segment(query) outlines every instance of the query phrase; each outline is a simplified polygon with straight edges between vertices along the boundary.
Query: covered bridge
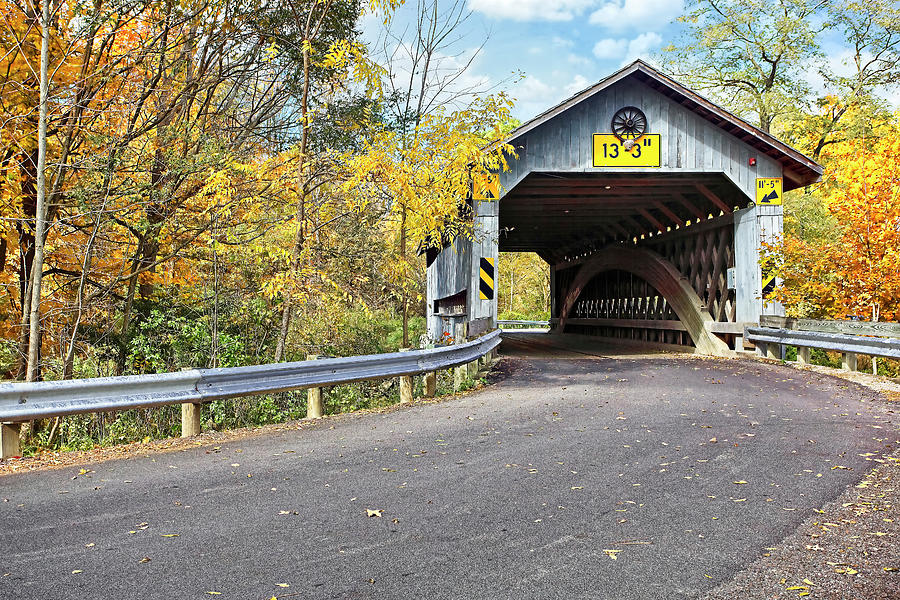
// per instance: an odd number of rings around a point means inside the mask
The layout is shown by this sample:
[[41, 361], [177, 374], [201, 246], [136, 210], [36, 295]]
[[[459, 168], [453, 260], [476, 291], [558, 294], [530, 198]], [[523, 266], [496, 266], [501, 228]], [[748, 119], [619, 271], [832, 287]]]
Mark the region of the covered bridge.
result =
[[499, 251], [536, 251], [551, 267], [552, 326], [557, 330], [670, 346], [691, 347], [708, 354], [724, 354], [743, 343], [740, 336], [745, 322], [757, 322], [760, 314], [784, 314], [781, 306], [765, 299], [775, 280], [760, 270], [759, 253], [762, 242], [781, 235], [783, 192], [817, 182], [823, 168], [801, 153], [719, 107], [639, 60], [515, 129], [507, 139], [518, 155], [510, 158], [510, 170], [499, 174], [499, 199], [475, 200], [476, 241], [456, 240], [428, 263], [429, 334], [435, 338], [464, 321], [471, 336], [496, 325], [497, 300], [493, 285]]

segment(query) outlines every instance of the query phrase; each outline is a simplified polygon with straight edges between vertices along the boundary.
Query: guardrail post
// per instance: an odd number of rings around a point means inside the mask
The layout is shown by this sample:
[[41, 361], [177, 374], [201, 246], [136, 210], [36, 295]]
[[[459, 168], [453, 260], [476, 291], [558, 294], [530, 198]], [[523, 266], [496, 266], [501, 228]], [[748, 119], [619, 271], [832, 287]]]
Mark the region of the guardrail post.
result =
[[[307, 405], [306, 418], [311, 419], [317, 419], [323, 417], [322, 389], [317, 387], [318, 388], [309, 388], [307, 391]], [[317, 360], [320, 356], [313, 354], [307, 355], [307, 360]]]
[[201, 404], [197, 403], [183, 403], [181, 406], [182, 410], [181, 417], [182, 428], [181, 437], [183, 438], [195, 436], [201, 434]]
[[857, 354], [855, 353], [846, 352], [842, 354], [842, 369], [852, 371], [857, 371]]
[[479, 360], [477, 359], [473, 361], [466, 364], [467, 377], [471, 378], [475, 378], [477, 376], [479, 369]]
[[[401, 375], [399, 378], [400, 400], [400, 404], [410, 403], [413, 399], [413, 377], [409, 375]], [[401, 348], [399, 352], [408, 352], [411, 348]]]
[[424, 378], [424, 395], [427, 397], [432, 397], [432, 398], [436, 395], [437, 379], [437, 373], [433, 371], [425, 373]]
[[[461, 365], [454, 368], [454, 392], [458, 391], [461, 389], [466, 377], [467, 365]], [[457, 323], [454, 328], [454, 344], [460, 344], [464, 343], [466, 335], [466, 323]]]
[[758, 356], [762, 357], [766, 357], [767, 353], [767, 348], [768, 344], [764, 342], [754, 342], [756, 348], [756, 352]]
[[22, 423], [0, 423], [0, 459], [7, 459], [16, 456], [21, 456], [21, 444], [20, 435]]
[[811, 364], [810, 349], [809, 347], [797, 347], [797, 358], [798, 364], [803, 365], [807, 365]]

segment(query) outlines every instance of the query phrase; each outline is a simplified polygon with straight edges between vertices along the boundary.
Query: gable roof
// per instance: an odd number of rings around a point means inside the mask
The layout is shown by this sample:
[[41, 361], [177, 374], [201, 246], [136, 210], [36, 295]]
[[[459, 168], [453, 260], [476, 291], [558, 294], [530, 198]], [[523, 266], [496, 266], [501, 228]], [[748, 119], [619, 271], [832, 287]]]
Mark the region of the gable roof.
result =
[[807, 156], [682, 85], [639, 59], [595, 84], [577, 93], [568, 99], [536, 116], [508, 134], [503, 143], [510, 143], [522, 136], [621, 80], [631, 77], [672, 100], [780, 163], [783, 167], [785, 191], [811, 184], [821, 179], [823, 167]]

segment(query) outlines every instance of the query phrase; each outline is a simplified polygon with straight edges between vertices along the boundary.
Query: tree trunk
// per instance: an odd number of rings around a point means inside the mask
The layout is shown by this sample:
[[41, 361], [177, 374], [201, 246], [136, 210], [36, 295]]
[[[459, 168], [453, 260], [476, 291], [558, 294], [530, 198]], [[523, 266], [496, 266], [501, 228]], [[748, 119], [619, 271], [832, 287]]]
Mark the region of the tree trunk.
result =
[[408, 316], [407, 275], [407, 262], [406, 258], [407, 246], [407, 233], [406, 229], [407, 211], [405, 203], [401, 209], [400, 248], [401, 276], [401, 293], [402, 315], [402, 348], [409, 348]]
[[40, 356], [39, 352], [41, 335], [40, 310], [41, 283], [44, 259], [44, 252], [46, 208], [46, 182], [45, 177], [47, 146], [48, 94], [49, 90], [49, 38], [50, 16], [49, 0], [42, 0], [42, 29], [40, 71], [40, 102], [38, 122], [38, 150], [35, 235], [35, 253], [32, 271], [32, 294], [29, 319], [29, 337], [27, 381], [34, 381], [40, 378], [39, 362]]
[[[304, 229], [306, 200], [309, 193], [309, 188], [306, 176], [306, 171], [309, 124], [308, 103], [310, 84], [309, 79], [311, 66], [308, 46], [304, 46], [302, 54], [304, 79], [302, 88], [301, 103], [302, 132], [299, 153], [298, 185], [299, 189], [299, 204], [296, 217], [298, 223], [292, 253], [290, 269], [294, 275], [299, 274], [303, 248], [305, 243], [305, 233]], [[284, 301], [281, 324], [274, 360], [279, 363], [284, 357], [286, 350], [286, 343], [292, 318], [292, 291], [288, 290], [284, 295]]]
[[19, 295], [21, 307], [19, 338], [19, 352], [17, 358], [16, 379], [24, 379], [27, 371], [27, 365], [29, 334], [29, 321], [31, 301], [31, 275], [34, 262], [34, 229], [36, 205], [36, 179], [37, 151], [23, 154], [20, 161], [22, 210], [22, 218], [16, 222], [16, 228], [19, 241], [19, 264], [18, 268], [19, 288]]

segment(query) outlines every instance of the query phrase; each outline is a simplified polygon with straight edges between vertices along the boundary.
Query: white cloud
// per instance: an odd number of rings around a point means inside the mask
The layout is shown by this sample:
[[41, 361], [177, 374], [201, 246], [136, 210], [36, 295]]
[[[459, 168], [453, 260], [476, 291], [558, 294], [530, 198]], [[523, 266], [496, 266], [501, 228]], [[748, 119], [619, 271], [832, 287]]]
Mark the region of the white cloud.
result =
[[519, 21], [569, 21], [581, 14], [596, 4], [596, 0], [469, 0], [468, 5], [469, 9], [489, 17]]
[[663, 42], [662, 38], [659, 34], [652, 32], [648, 32], [639, 35], [628, 43], [628, 50], [624, 60], [630, 62], [635, 59], [643, 57], [652, 50], [658, 47]]
[[575, 66], [584, 67], [590, 66], [594, 63], [592, 60], [586, 57], [572, 53], [569, 53], [566, 57], [566, 61], [570, 64]]
[[593, 49], [593, 53], [597, 58], [602, 60], [607, 59], [616, 59], [622, 56], [627, 50], [628, 42], [624, 39], [617, 39], [607, 38], [601, 40], [596, 43]]
[[591, 84], [585, 77], [580, 74], [576, 74], [572, 81], [565, 88], [567, 96], [572, 96], [577, 93], [587, 88]]
[[555, 35], [552, 39], [552, 43], [555, 47], [566, 48], [570, 48], [574, 47], [574, 40], [567, 38], [563, 38]]
[[684, 6], [684, 0], [611, 0], [604, 4], [590, 15], [589, 23], [611, 29], [636, 28], [646, 30], [655, 30], [663, 27], [682, 14]]
[[630, 40], [607, 38], [599, 41], [594, 45], [593, 53], [600, 60], [615, 60], [621, 58], [623, 64], [629, 63], [635, 59], [644, 57], [648, 53], [658, 47], [663, 41], [661, 36], [654, 32], [645, 32]]
[[546, 104], [555, 99], [556, 93], [553, 88], [542, 81], [538, 77], [529, 76], [517, 83], [511, 94], [521, 103], [542, 103]]

